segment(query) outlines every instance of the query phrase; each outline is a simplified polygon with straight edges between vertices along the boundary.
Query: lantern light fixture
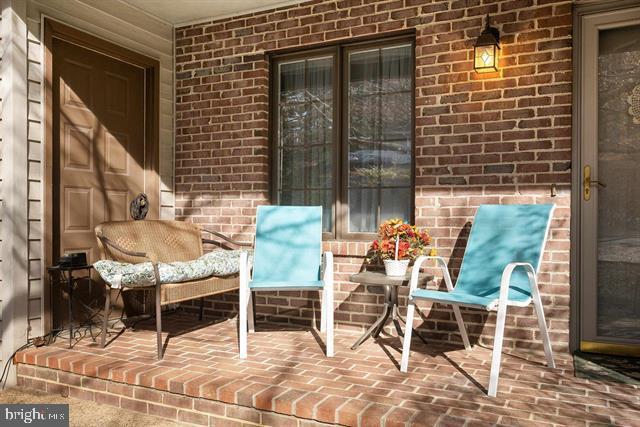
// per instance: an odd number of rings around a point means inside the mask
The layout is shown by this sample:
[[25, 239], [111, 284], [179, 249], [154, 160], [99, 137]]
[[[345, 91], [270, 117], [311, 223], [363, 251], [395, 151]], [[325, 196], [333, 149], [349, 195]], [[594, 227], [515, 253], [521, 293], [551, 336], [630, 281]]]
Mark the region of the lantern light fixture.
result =
[[474, 47], [474, 68], [477, 73], [485, 73], [498, 71], [498, 55], [500, 48], [500, 35], [498, 29], [490, 26], [490, 16], [487, 14], [485, 27], [478, 38]]

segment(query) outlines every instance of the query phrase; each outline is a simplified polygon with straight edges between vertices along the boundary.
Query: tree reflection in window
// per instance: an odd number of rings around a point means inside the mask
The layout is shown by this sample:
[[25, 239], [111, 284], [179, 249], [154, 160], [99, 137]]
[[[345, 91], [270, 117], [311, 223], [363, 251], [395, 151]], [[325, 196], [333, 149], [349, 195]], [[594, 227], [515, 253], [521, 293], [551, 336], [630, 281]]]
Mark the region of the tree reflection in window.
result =
[[410, 220], [411, 195], [412, 103], [412, 45], [403, 45], [349, 52], [348, 108], [348, 184], [349, 232], [375, 232], [379, 223], [389, 218], [396, 217]]
[[324, 206], [323, 217], [323, 230], [330, 231], [332, 227], [333, 182], [332, 178], [333, 136], [333, 57], [322, 57], [282, 63], [279, 66], [278, 135], [279, 174], [278, 203], [285, 205], [320, 205]]
[[285, 205], [323, 205], [323, 230], [340, 238], [361, 236], [365, 233], [375, 233], [380, 222], [395, 217], [412, 221], [413, 194], [412, 181], [414, 45], [405, 38], [401, 41], [397, 39], [373, 43], [337, 46], [313, 52], [276, 56], [273, 65], [275, 71], [272, 128], [274, 132], [274, 202]]

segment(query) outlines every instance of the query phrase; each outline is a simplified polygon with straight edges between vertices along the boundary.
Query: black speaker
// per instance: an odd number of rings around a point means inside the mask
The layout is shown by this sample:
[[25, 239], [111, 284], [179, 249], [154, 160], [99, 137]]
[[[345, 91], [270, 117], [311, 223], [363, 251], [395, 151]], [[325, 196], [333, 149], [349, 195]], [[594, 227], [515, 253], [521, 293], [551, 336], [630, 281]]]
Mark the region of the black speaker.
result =
[[79, 253], [69, 253], [62, 256], [59, 260], [58, 265], [61, 267], [74, 267], [87, 265], [86, 253], [81, 252]]

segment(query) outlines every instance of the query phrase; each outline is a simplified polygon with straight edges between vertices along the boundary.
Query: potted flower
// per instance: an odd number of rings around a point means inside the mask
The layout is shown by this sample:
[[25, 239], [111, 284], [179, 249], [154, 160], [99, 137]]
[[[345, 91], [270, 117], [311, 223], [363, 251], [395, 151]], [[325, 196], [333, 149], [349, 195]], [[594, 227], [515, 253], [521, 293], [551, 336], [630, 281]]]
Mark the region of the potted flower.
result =
[[410, 262], [419, 256], [427, 253], [431, 254], [435, 254], [435, 250], [428, 251], [428, 246], [431, 242], [431, 238], [426, 230], [420, 230], [416, 226], [406, 223], [401, 219], [391, 219], [382, 223], [379, 228], [378, 234], [379, 238], [373, 241], [369, 253], [369, 258], [370, 262], [383, 262], [385, 267], [386, 274], [393, 277], [404, 276]]

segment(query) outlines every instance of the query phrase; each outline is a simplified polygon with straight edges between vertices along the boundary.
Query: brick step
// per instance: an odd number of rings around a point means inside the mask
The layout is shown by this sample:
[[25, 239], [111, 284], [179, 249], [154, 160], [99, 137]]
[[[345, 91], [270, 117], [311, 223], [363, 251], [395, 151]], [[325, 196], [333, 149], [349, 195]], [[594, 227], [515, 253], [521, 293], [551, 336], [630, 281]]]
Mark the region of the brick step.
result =
[[55, 369], [27, 365], [22, 363], [17, 365], [18, 371], [18, 385], [59, 395], [85, 400], [168, 419], [182, 423], [197, 425], [224, 426], [258, 425], [302, 427], [324, 425], [316, 421], [240, 405], [232, 404], [214, 400], [194, 397], [182, 394], [91, 377]]
[[471, 352], [459, 347], [426, 344], [418, 339], [413, 341], [409, 372], [403, 373], [398, 370], [401, 342], [398, 337], [381, 336], [378, 340], [368, 340], [355, 351], [350, 348], [358, 335], [336, 330], [336, 356], [331, 358], [324, 356], [323, 335], [312, 329], [258, 322], [258, 332], [250, 335], [248, 360], [238, 359], [237, 326], [235, 319], [195, 321], [193, 317], [174, 314], [166, 317], [165, 352], [163, 360], [156, 359], [156, 335], [152, 321], [139, 323], [134, 330], [127, 330], [114, 337], [104, 349], [88, 336], [78, 339], [71, 350], [64, 339], [47, 346], [27, 349], [15, 355], [21, 385], [54, 393], [60, 393], [186, 422], [219, 425], [249, 424], [312, 425], [319, 423], [359, 426], [459, 425], [469, 422], [509, 425], [569, 423], [569, 411], [576, 419], [611, 424], [623, 420], [638, 421], [638, 410], [610, 408], [637, 408], [640, 403], [637, 386], [605, 384], [574, 378], [571, 358], [556, 356], [557, 369], [547, 369], [543, 356], [534, 352], [504, 354], [498, 398], [488, 398], [483, 387], [488, 381], [492, 349], [475, 346]]

